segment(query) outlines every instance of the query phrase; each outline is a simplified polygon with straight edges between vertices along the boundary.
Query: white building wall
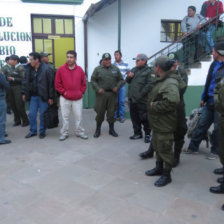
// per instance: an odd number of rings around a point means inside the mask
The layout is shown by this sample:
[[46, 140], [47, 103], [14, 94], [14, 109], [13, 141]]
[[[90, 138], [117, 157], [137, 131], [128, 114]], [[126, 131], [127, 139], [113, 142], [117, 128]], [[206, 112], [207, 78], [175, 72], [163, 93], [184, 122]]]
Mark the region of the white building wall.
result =
[[[75, 16], [75, 42], [76, 50], [78, 53], [78, 64], [84, 67], [84, 41], [82, 16], [83, 16], [90, 5], [91, 4], [100, 0], [85, 0], [82, 5], [69, 5], [55, 4], [25, 3], [20, 0], [0, 0], [0, 11], [1, 9], [0, 17], [12, 17], [13, 27], [0, 27], [0, 36], [4, 31], [15, 32], [27, 32], [31, 35], [31, 14], [62, 15], [66, 15]], [[19, 41], [0, 41], [0, 46], [15, 46], [17, 55], [22, 56], [22, 55], [27, 56], [32, 50], [32, 41], [25, 42]], [[0, 60], [4, 60], [7, 55], [0, 55]]]
[[[139, 53], [146, 53], [149, 57], [169, 44], [160, 42], [161, 20], [164, 19], [169, 19], [182, 20], [187, 14], [187, 10], [188, 6], [193, 5], [197, 8], [197, 12], [200, 13], [201, 6], [205, 0], [137, 0], [121, 0], [122, 8], [122, 16], [121, 21], [122, 25], [121, 40], [121, 48], [124, 60], [128, 62], [131, 68], [135, 65], [134, 61], [131, 59]], [[93, 16], [89, 18], [88, 29], [88, 53], [89, 69], [88, 67], [89, 80], [93, 70], [98, 63], [103, 52], [110, 52], [113, 56], [113, 52], [118, 48], [118, 30], [117, 26], [118, 22], [118, 3], [116, 2], [98, 12]], [[201, 77], [199, 73], [197, 77]], [[206, 72], [202, 70], [199, 72]]]

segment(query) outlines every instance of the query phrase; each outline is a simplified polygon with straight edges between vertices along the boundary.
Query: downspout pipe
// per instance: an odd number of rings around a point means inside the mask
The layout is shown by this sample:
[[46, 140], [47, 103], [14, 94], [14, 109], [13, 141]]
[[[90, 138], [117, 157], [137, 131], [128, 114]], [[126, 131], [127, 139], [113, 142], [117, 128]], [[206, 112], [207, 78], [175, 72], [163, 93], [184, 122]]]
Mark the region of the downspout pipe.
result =
[[118, 50], [121, 50], [121, 0], [118, 0]]

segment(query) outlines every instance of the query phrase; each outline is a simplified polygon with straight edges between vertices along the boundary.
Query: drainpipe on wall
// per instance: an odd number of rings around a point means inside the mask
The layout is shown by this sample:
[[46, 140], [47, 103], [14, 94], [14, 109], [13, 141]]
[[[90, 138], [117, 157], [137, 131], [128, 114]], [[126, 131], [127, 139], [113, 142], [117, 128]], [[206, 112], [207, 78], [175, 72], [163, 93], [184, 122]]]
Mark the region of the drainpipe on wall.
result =
[[[84, 68], [86, 76], [87, 86], [88, 84], [88, 19], [86, 20], [84, 20]], [[87, 88], [87, 93], [85, 98], [86, 102], [84, 106], [86, 107], [84, 108], [89, 108], [89, 88]]]
[[121, 0], [118, 0], [118, 50], [121, 50]]

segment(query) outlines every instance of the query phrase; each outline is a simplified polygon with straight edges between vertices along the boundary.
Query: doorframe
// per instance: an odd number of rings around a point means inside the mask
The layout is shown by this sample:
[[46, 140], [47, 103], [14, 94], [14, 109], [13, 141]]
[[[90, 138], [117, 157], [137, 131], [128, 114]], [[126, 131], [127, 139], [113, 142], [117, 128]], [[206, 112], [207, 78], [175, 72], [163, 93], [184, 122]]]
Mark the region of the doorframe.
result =
[[[53, 35], [63, 37], [70, 37], [74, 38], [74, 49], [76, 52], [76, 37], [75, 20], [75, 16], [71, 15], [66, 15], [42, 14], [31, 14], [31, 24], [32, 42], [32, 51], [34, 51], [34, 48], [35, 44], [34, 39], [39, 37], [41, 39], [48, 39], [48, 37], [49, 35]], [[51, 25], [52, 25], [52, 34], [37, 34], [34, 33], [33, 20], [35, 18], [47, 18], [54, 19], [51, 21], [53, 21]], [[73, 34], [55, 34], [55, 19], [72, 19], [73, 23]], [[52, 49], [53, 53], [53, 63], [55, 63], [54, 46], [54, 39], [52, 39], [53, 43]]]

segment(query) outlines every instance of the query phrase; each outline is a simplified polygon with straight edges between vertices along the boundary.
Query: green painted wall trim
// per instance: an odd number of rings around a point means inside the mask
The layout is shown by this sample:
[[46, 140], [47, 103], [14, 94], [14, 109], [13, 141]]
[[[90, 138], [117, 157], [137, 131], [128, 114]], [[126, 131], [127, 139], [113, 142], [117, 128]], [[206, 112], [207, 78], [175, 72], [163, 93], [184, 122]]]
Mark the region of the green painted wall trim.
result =
[[[205, 86], [188, 86], [187, 90], [185, 94], [185, 98], [186, 112], [187, 116], [189, 116], [192, 110], [198, 107], [199, 107], [201, 99], [201, 95], [203, 91], [204, 87]], [[87, 89], [85, 94], [83, 98], [83, 108], [87, 109], [90, 108], [94, 108], [96, 99], [95, 94], [95, 92], [92, 87], [90, 83], [88, 81]], [[130, 116], [128, 112], [126, 112], [125, 115], [129, 118]]]
[[84, 0], [22, 0], [23, 2], [34, 3], [40, 3], [55, 4], [67, 4], [74, 5], [78, 5], [82, 4]]

